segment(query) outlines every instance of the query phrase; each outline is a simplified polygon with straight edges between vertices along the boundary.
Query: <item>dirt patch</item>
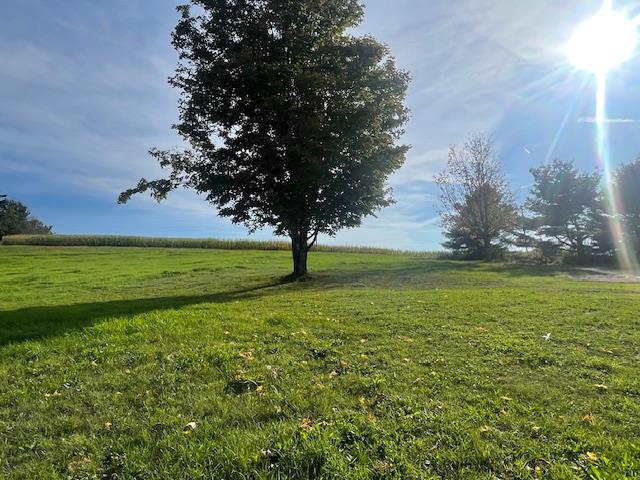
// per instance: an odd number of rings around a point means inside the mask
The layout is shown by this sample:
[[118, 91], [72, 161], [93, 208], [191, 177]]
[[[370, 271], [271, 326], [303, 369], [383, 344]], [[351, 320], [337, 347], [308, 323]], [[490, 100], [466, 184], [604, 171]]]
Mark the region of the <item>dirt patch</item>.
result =
[[615, 270], [612, 270], [593, 268], [584, 269], [580, 269], [580, 272], [575, 274], [569, 275], [574, 280], [599, 282], [618, 283], [640, 283], [640, 274], [624, 272]]

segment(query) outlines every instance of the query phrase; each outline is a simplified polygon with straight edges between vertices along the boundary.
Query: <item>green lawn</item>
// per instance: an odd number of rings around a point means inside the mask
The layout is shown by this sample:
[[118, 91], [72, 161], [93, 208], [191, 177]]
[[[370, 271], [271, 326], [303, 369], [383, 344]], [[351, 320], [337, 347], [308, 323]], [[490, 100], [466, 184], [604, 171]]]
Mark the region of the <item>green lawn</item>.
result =
[[569, 279], [569, 270], [455, 262], [391, 255], [315, 253], [310, 257], [311, 281], [283, 285], [278, 280], [290, 271], [287, 252], [112, 248], [56, 248], [5, 246], [0, 247], [0, 479], [264, 479], [269, 478], [396, 479], [640, 479], [640, 285], [586, 282]]

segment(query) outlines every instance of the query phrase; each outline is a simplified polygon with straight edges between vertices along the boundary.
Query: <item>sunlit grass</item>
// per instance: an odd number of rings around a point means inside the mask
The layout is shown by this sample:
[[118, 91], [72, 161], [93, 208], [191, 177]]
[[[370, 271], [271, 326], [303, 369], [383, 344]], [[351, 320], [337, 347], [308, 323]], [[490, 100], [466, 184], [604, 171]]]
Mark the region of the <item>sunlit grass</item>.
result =
[[586, 478], [631, 479], [640, 477], [640, 286], [572, 281], [573, 270], [431, 260], [414, 256], [318, 253], [310, 258], [312, 279], [298, 284], [281, 284], [280, 279], [289, 272], [290, 257], [286, 251], [228, 251], [183, 249], [0, 247], [0, 478], [217, 479], [315, 478], [480, 479]]

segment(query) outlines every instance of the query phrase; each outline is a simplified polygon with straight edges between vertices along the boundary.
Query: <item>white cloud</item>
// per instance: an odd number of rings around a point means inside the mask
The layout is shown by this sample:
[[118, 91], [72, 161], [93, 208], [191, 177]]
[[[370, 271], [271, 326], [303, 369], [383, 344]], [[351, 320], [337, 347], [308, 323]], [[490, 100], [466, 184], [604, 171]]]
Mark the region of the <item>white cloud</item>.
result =
[[[57, 190], [61, 184], [113, 201], [120, 191], [134, 184], [139, 177], [153, 178], [162, 173], [146, 152], [150, 146], [171, 147], [179, 140], [169, 127], [177, 119], [176, 94], [166, 83], [176, 60], [168, 45], [170, 27], [160, 32], [144, 16], [146, 2], [132, 0], [123, 15], [140, 16], [140, 28], [147, 28], [143, 41], [132, 43], [136, 33], [130, 28], [125, 33], [108, 2], [88, 9], [69, 9], [46, 17], [64, 36], [60, 42], [39, 40], [37, 34], [15, 39], [0, 33], [0, 169], [45, 177]], [[602, 1], [506, 0], [367, 0], [366, 22], [358, 31], [370, 33], [389, 44], [401, 67], [411, 70], [414, 78], [408, 100], [413, 115], [404, 140], [413, 145], [405, 166], [390, 178], [398, 203], [382, 212], [378, 218], [367, 219], [361, 229], [341, 233], [335, 241], [412, 248], [428, 244], [433, 248], [439, 240], [439, 225], [433, 214], [436, 198], [431, 181], [445, 164], [450, 143], [461, 143], [469, 132], [492, 132], [513, 106], [521, 106], [544, 85], [545, 89], [566, 88], [554, 78], [523, 79], [519, 74], [523, 68], [558, 65], [562, 61], [558, 49], [580, 17], [597, 8]], [[216, 210], [189, 191], [172, 195], [163, 207], [157, 207], [148, 199], [135, 199], [131, 208], [145, 208], [159, 216], [166, 207], [199, 224], [205, 218], [212, 218]], [[163, 4], [158, 9], [166, 9], [165, 18], [173, 12], [173, 5]], [[624, 124], [635, 120], [622, 118], [609, 120]]]
[[408, 156], [404, 166], [393, 175], [390, 180], [392, 185], [398, 186], [414, 182], [432, 182], [435, 175], [440, 172], [447, 162], [448, 148], [432, 150], [420, 153], [411, 152]]
[[[608, 124], [620, 124], [639, 123], [640, 121], [636, 119], [630, 118], [605, 118], [603, 121]], [[598, 119], [594, 117], [581, 117], [578, 119], [578, 123], [586, 123], [591, 124], [598, 123]]]

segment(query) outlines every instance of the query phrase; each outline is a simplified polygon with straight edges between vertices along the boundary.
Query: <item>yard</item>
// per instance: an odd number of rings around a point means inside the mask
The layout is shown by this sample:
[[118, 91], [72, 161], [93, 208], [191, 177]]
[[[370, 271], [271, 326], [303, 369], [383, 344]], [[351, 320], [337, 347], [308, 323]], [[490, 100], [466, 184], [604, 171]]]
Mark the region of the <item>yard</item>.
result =
[[568, 267], [533, 267], [438, 260], [415, 256], [344, 253], [313, 253], [310, 258], [311, 280], [290, 284], [280, 282], [291, 262], [288, 252], [201, 250], [149, 248], [85, 248], [0, 246], [0, 477], [10, 479], [290, 479], [320, 478], [343, 479], [635, 479], [640, 478], [640, 284], [600, 282]]

